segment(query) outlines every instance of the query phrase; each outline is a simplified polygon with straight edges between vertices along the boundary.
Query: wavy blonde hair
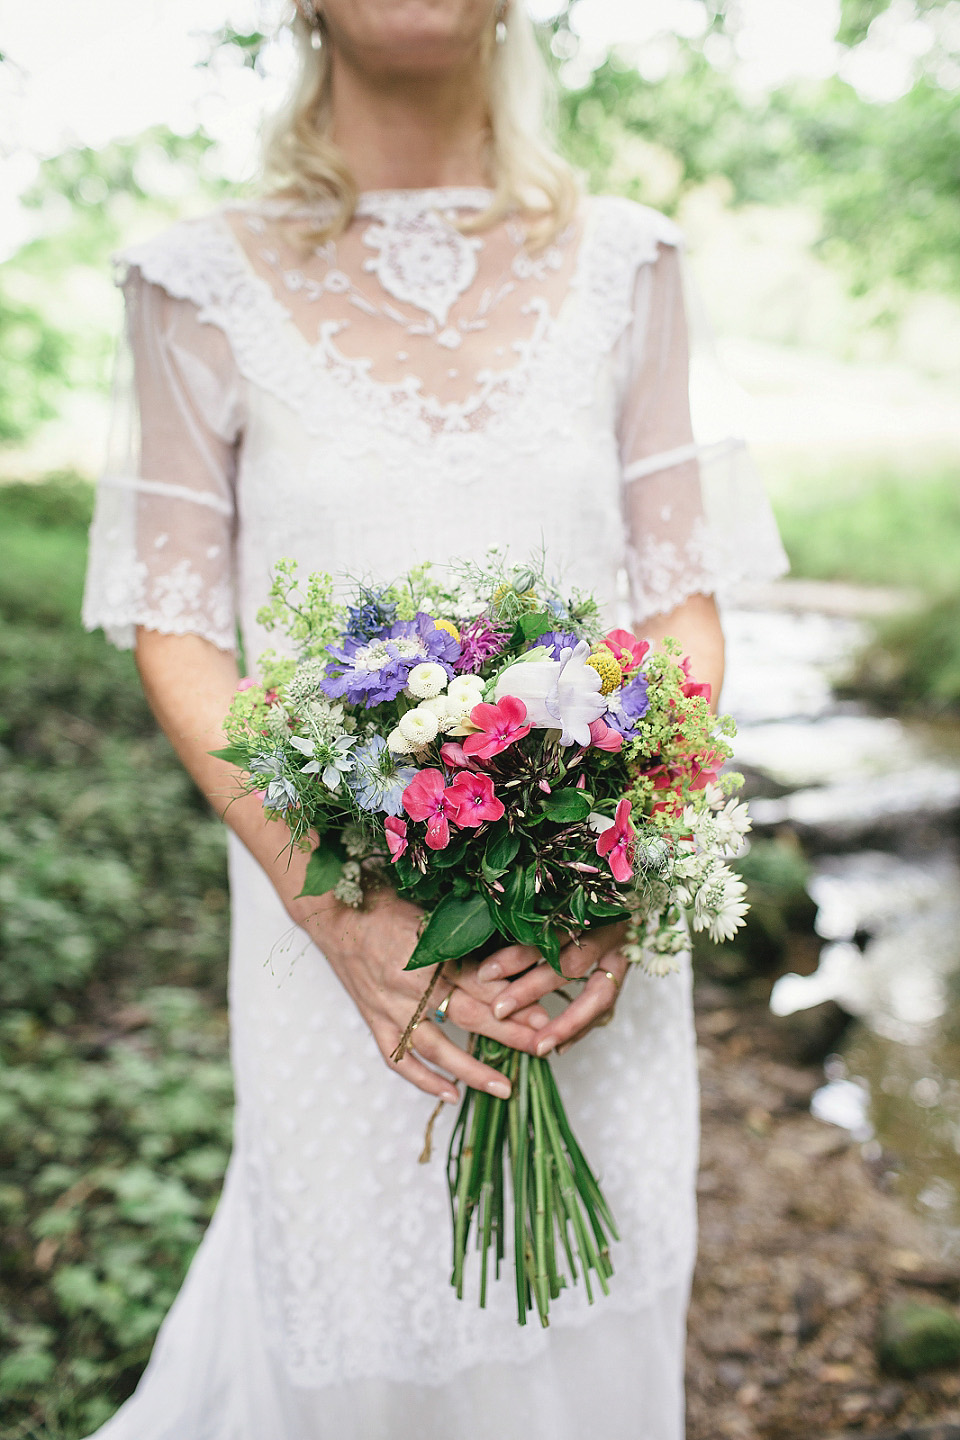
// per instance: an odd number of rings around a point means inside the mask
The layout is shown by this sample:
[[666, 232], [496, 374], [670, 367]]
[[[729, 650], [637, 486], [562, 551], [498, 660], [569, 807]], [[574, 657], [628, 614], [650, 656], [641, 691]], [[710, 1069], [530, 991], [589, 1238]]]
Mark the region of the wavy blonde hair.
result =
[[[461, 223], [464, 230], [475, 231], [489, 228], [511, 211], [520, 210], [527, 218], [528, 238], [534, 246], [548, 243], [572, 220], [580, 191], [572, 168], [558, 155], [551, 137], [555, 103], [554, 87], [531, 21], [520, 0], [513, 0], [502, 45], [494, 43], [492, 27], [484, 49], [488, 74], [489, 124], [486, 160], [493, 191], [488, 208]], [[311, 29], [298, 10], [292, 26], [300, 51], [300, 75], [291, 99], [267, 133], [264, 150], [264, 172], [273, 193], [296, 203], [328, 202], [330, 218], [319, 218], [315, 238], [320, 242], [343, 233], [354, 213], [359, 190], [343, 155], [331, 138], [331, 68], [329, 43], [316, 50], [311, 47]]]

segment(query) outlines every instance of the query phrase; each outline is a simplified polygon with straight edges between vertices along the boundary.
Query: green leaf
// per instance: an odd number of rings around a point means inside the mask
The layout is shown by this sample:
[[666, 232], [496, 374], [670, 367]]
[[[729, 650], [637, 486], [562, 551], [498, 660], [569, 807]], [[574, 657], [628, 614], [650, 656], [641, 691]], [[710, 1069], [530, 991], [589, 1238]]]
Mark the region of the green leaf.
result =
[[624, 906], [602, 901], [590, 902], [588, 908], [591, 916], [598, 919], [604, 919], [612, 921], [627, 918], [630, 911]]
[[555, 622], [555, 617], [542, 612], [524, 614], [520, 617], [519, 626], [526, 641], [536, 640], [545, 633], [553, 629]]
[[484, 860], [485, 868], [491, 872], [490, 878], [497, 878], [507, 870], [515, 859], [520, 847], [520, 835], [505, 830], [503, 833], [491, 838], [487, 845]]
[[539, 947], [545, 959], [557, 974], [562, 974], [560, 963], [561, 942], [557, 931], [550, 923], [543, 927], [539, 942]]
[[584, 926], [586, 919], [586, 892], [581, 888], [573, 892], [569, 902], [569, 909], [571, 917], [578, 926]]
[[542, 930], [542, 922], [536, 917], [529, 916], [520, 911], [504, 906], [500, 908], [500, 927], [508, 932], [518, 944], [533, 946], [539, 948]]
[[297, 898], [308, 896], [318, 896], [329, 892], [336, 885], [342, 874], [343, 860], [339, 852], [330, 845], [322, 841], [311, 855], [307, 865], [303, 889]]
[[561, 790], [556, 790], [542, 801], [546, 818], [562, 823], [584, 820], [592, 811], [593, 797], [583, 790], [568, 787]]
[[444, 898], [432, 913], [405, 970], [414, 970], [443, 961], [462, 958], [480, 946], [494, 933], [496, 926], [485, 896], [475, 894], [464, 900], [451, 895]]
[[245, 769], [248, 761], [248, 753], [239, 746], [229, 746], [208, 752], [212, 756]]

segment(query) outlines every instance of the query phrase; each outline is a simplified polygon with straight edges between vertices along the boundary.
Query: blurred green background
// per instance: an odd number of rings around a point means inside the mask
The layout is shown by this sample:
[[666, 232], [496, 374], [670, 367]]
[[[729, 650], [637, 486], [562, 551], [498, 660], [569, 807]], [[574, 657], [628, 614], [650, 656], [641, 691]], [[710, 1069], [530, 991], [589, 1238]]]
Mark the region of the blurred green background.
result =
[[[116, 246], [243, 191], [253, 160], [228, 142], [234, 103], [250, 132], [285, 83], [290, 58], [271, 7], [207, 0], [189, 12], [170, 6], [161, 25], [190, 32], [193, 88], [169, 124], [153, 120], [141, 133], [70, 137], [68, 125], [37, 132], [15, 119], [37, 107], [38, 64], [16, 24], [0, 40], [0, 121], [9, 120], [6, 254], [0, 269], [0, 1039], [0, 1213], [6, 1236], [0, 1260], [0, 1435], [80, 1437], [102, 1421], [132, 1386], [214, 1203], [229, 1147], [230, 1092], [224, 1011], [226, 924], [224, 838], [151, 722], [130, 657], [81, 632], [78, 615], [93, 480], [104, 447], [113, 349], [121, 314], [107, 258]], [[859, 679], [888, 705], [956, 714], [960, 691], [960, 12], [957, 0], [844, 0], [843, 5], [764, 0], [765, 8], [716, 0], [667, 0], [638, 26], [634, 5], [556, 4], [540, 0], [544, 43], [560, 75], [562, 146], [596, 189], [615, 190], [664, 209], [682, 222], [725, 358], [749, 395], [747, 416], [797, 577], [903, 589], [905, 610], [881, 628]], [[762, 38], [776, 24], [820, 35], [806, 73], [791, 73]], [[103, 0], [100, 41], [109, 46], [111, 7]], [[65, 0], [43, 11], [54, 25]], [[96, 31], [97, 4], [83, 12]]]

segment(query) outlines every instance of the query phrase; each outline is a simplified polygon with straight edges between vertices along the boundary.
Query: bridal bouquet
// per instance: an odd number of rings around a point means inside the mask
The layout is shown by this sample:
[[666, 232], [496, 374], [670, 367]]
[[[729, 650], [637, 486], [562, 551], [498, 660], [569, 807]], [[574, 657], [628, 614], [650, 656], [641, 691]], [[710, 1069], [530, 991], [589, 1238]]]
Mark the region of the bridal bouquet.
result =
[[[709, 687], [697, 684], [672, 641], [657, 650], [621, 628], [604, 633], [592, 597], [559, 592], [539, 566], [512, 566], [494, 550], [484, 562], [420, 567], [387, 589], [358, 585], [349, 603], [337, 603], [332, 577], [315, 573], [301, 586], [294, 563], [280, 562], [260, 624], [288, 633], [297, 658], [268, 653], [261, 660], [262, 681], [243, 680], [225, 723], [228, 747], [216, 753], [244, 771], [244, 788], [260, 792], [266, 814], [287, 823], [291, 844], [311, 849], [304, 894], [332, 893], [346, 905], [361, 906], [367, 891], [388, 884], [424, 910], [426, 919], [407, 968], [433, 967], [433, 976], [394, 1057], [408, 1045], [442, 966], [513, 943], [532, 946], [559, 972], [561, 949], [594, 927], [626, 922], [625, 955], [649, 974], [669, 974], [689, 946], [689, 923], [720, 941], [735, 933], [746, 910], [743, 884], [723, 861], [737, 852], [750, 822], [734, 795], [741, 777], [718, 772], [730, 753], [731, 721], [709, 713]], [[566, 1117], [549, 1062], [474, 1036], [474, 1053], [511, 1079], [509, 1101], [467, 1089], [454, 1130], [447, 1164], [455, 1236], [452, 1282], [463, 1296], [467, 1245], [474, 1226], [480, 1249], [480, 1305], [484, 1305], [491, 1262], [498, 1277], [511, 1232], [519, 1322], [535, 1307], [543, 1325], [567, 1278], [608, 1291], [614, 1219]]]

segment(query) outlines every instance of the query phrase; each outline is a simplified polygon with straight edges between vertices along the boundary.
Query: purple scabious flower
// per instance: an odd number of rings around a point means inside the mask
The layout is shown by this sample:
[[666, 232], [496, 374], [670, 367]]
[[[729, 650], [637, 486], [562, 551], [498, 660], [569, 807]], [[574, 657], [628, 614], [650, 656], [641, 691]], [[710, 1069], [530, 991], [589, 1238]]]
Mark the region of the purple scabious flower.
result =
[[647, 676], [642, 673], [635, 676], [628, 684], [613, 692], [610, 698], [614, 702], [602, 718], [608, 726], [617, 731], [626, 739], [634, 738], [636, 723], [645, 716], [649, 707], [648, 682]]
[[542, 646], [549, 650], [551, 658], [559, 660], [563, 649], [575, 649], [580, 638], [571, 632], [552, 630], [544, 633], [534, 643], [538, 646]]
[[405, 687], [410, 670], [426, 660], [440, 664], [451, 678], [454, 664], [460, 653], [460, 644], [446, 631], [438, 628], [431, 617], [419, 611], [412, 621], [395, 622], [367, 640], [346, 634], [340, 644], [326, 647], [336, 673], [328, 674], [321, 683], [322, 690], [329, 698], [344, 699], [350, 704], [372, 707], [395, 698]]
[[461, 630], [460, 643], [460, 655], [453, 666], [458, 673], [478, 673], [486, 661], [500, 653], [505, 647], [509, 639], [509, 631], [500, 629], [486, 616], [481, 616]]

